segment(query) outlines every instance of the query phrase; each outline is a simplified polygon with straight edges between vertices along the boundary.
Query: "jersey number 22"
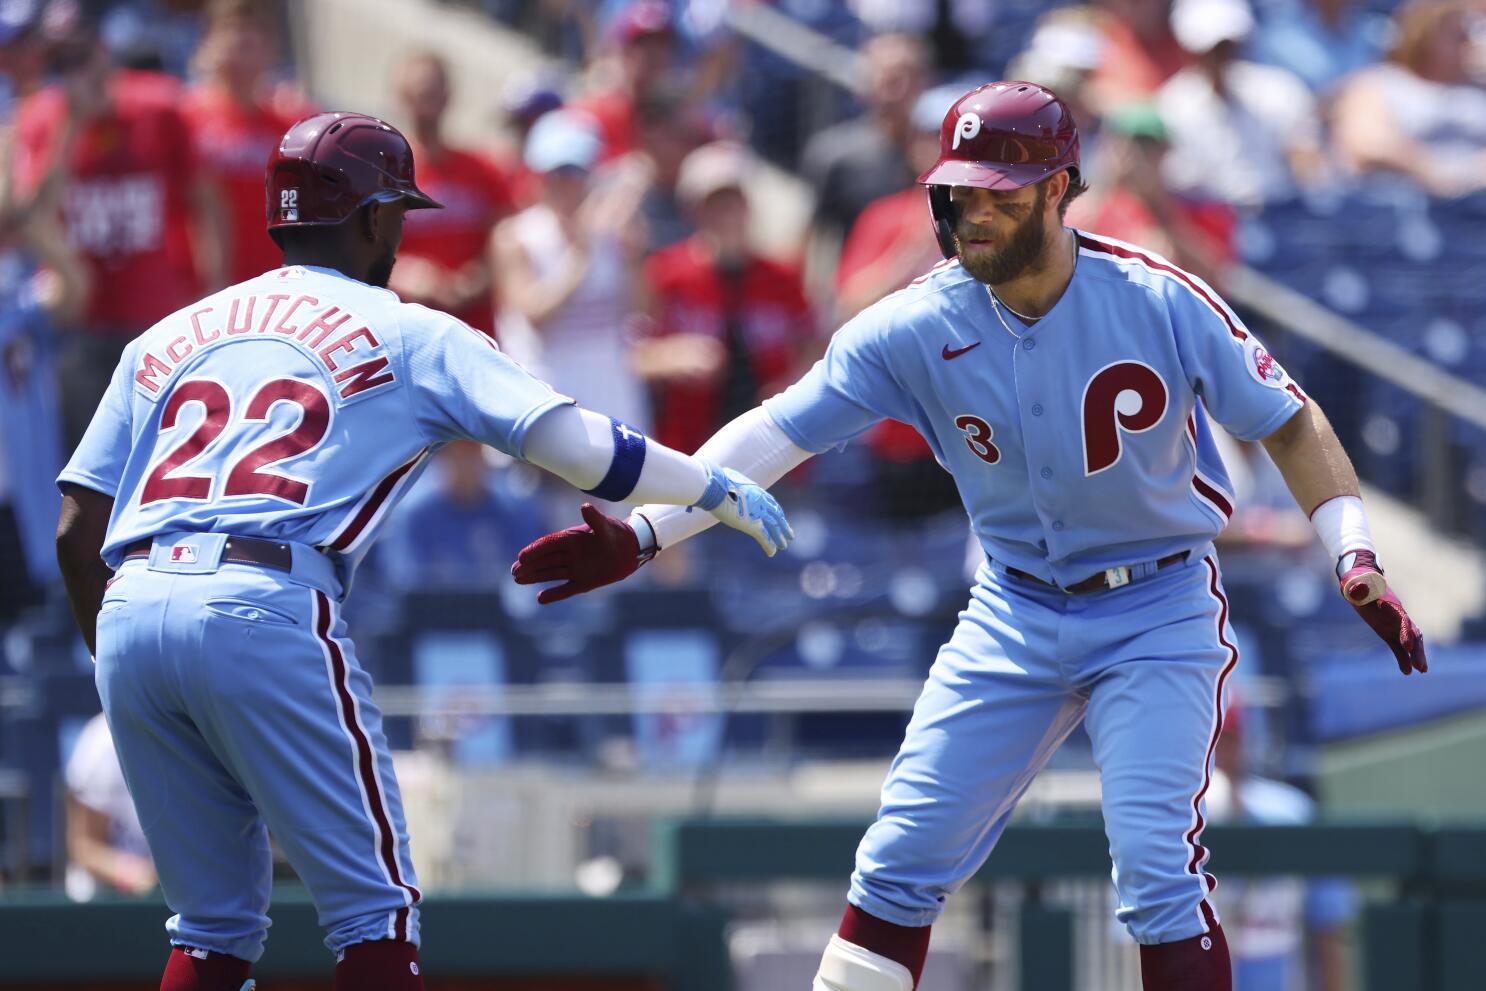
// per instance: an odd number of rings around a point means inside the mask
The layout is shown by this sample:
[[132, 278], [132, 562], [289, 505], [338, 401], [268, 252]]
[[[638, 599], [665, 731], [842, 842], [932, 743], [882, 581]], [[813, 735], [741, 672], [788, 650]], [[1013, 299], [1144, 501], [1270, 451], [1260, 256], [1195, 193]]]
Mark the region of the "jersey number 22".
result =
[[[291, 432], [274, 437], [240, 456], [226, 474], [222, 497], [265, 494], [302, 506], [308, 497], [308, 482], [263, 470], [268, 466], [310, 451], [324, 439], [329, 427], [331, 412], [329, 397], [318, 387], [301, 380], [283, 378], [266, 382], [252, 394], [242, 420], [266, 422], [273, 406], [283, 401], [300, 407], [300, 422]], [[190, 379], [177, 384], [166, 401], [160, 420], [161, 431], [175, 429], [183, 407], [192, 402], [202, 406], [205, 415], [196, 430], [153, 465], [142, 486], [140, 505], [171, 499], [209, 500], [215, 480], [213, 475], [177, 474], [213, 444], [227, 429], [232, 417], [232, 399], [225, 386], [213, 379]]]

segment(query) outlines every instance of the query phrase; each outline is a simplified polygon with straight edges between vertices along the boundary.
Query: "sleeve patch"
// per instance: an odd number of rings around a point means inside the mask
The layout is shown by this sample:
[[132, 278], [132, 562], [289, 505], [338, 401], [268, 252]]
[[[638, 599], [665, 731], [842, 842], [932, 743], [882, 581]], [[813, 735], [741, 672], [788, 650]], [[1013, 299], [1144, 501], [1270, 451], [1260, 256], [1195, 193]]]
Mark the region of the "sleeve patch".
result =
[[1245, 346], [1245, 365], [1250, 375], [1259, 383], [1277, 389], [1284, 389], [1290, 380], [1287, 373], [1270, 352], [1251, 336]]

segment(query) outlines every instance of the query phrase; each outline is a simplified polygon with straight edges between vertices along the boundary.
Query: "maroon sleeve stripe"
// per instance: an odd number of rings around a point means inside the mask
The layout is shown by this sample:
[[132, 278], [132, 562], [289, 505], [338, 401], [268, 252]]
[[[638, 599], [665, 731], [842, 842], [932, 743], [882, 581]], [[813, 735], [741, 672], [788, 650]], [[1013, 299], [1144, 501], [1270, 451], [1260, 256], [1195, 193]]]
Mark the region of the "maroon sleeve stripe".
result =
[[1225, 518], [1231, 519], [1233, 512], [1232, 505], [1222, 492], [1194, 474], [1192, 485], [1199, 495], [1215, 505], [1215, 507], [1221, 511]]
[[1079, 247], [1135, 261], [1150, 269], [1174, 276], [1207, 304], [1224, 322], [1233, 336], [1240, 340], [1247, 340], [1248, 335], [1213, 297], [1189, 274], [1171, 265], [1157, 261], [1145, 253], [1119, 245], [1097, 240], [1081, 233], [1077, 235]]
[[334, 536], [327, 546], [336, 551], [342, 551], [351, 546], [378, 512], [398, 483], [419, 461], [427, 452], [426, 448], [382, 479], [358, 508], [350, 520], [339, 533]]

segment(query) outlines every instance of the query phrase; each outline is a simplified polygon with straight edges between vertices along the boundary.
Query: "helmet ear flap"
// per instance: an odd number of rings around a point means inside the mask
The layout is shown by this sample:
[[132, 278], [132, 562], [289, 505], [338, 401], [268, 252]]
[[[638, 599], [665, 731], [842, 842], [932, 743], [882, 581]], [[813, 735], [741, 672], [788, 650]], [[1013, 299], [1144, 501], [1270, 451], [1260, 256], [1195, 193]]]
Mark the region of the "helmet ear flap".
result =
[[929, 185], [927, 188], [929, 205], [935, 237], [945, 259], [955, 258], [959, 250], [954, 235], [955, 221], [955, 207], [951, 197], [951, 187], [943, 185]]

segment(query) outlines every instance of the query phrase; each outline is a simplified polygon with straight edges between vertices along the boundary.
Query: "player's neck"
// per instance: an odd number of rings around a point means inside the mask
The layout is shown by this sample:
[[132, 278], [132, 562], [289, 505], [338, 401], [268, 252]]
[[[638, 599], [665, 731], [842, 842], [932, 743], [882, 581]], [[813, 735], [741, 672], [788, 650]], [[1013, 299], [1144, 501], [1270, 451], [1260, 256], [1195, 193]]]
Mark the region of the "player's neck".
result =
[[1036, 320], [1046, 315], [1058, 302], [1071, 280], [1076, 261], [1073, 232], [1061, 225], [1048, 239], [1039, 260], [1014, 279], [990, 287], [1000, 301], [1022, 318]]
[[358, 267], [341, 256], [333, 256], [323, 252], [285, 250], [283, 260], [283, 267], [302, 266], [333, 270], [358, 281], [366, 281], [365, 272], [358, 272]]

